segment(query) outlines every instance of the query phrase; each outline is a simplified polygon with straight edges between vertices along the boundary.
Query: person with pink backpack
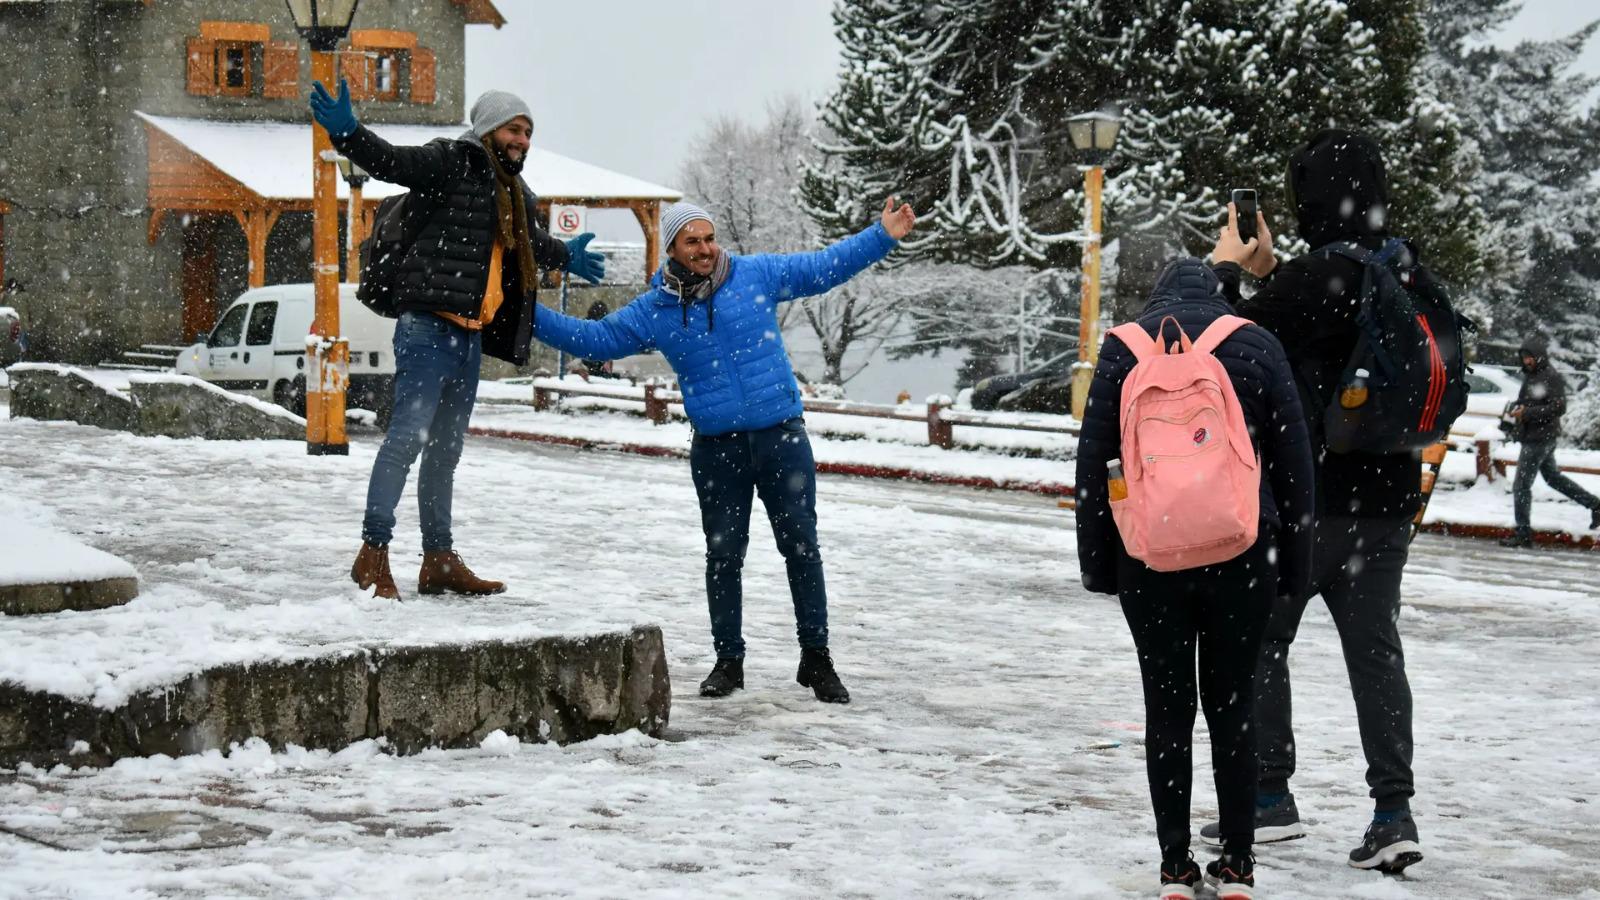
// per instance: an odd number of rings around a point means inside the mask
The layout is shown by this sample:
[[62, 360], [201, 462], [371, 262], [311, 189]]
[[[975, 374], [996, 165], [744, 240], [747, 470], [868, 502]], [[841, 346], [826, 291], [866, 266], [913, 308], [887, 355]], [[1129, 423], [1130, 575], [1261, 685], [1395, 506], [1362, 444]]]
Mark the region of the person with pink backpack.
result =
[[1222, 857], [1208, 865], [1204, 876], [1225, 900], [1253, 897], [1253, 831], [1257, 769], [1254, 736], [1253, 682], [1261, 638], [1277, 598], [1302, 594], [1309, 586], [1314, 508], [1312, 448], [1292, 372], [1279, 341], [1259, 326], [1234, 316], [1214, 272], [1199, 259], [1183, 258], [1167, 264], [1139, 321], [1114, 328], [1108, 335], [1092, 382], [1079, 441], [1075, 487], [1078, 555], [1085, 588], [1118, 596], [1137, 648], [1146, 710], [1146, 763], [1161, 855], [1161, 900], [1188, 900], [1203, 877], [1190, 852], [1191, 759], [1197, 688], [1211, 737], [1213, 769], [1224, 836]]

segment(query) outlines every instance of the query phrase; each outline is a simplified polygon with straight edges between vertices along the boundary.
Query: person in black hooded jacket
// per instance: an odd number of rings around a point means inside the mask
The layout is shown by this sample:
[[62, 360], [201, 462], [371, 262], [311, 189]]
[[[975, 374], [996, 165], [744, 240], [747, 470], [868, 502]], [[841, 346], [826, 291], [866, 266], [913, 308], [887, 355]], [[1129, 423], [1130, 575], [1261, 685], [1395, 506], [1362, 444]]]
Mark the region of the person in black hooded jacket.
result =
[[1565, 380], [1549, 360], [1549, 339], [1539, 333], [1526, 338], [1518, 352], [1525, 380], [1509, 413], [1515, 424], [1513, 435], [1521, 444], [1513, 487], [1515, 532], [1500, 543], [1511, 548], [1532, 546], [1531, 511], [1533, 482], [1541, 474], [1552, 488], [1591, 510], [1590, 528], [1600, 528], [1600, 500], [1562, 473], [1554, 457], [1567, 395]]
[[[1121, 390], [1137, 359], [1121, 340], [1106, 340], [1090, 389], [1078, 446], [1075, 487], [1078, 550], [1083, 582], [1089, 591], [1118, 594], [1138, 651], [1146, 713], [1146, 761], [1160, 847], [1164, 888], [1197, 883], [1200, 874], [1190, 855], [1191, 746], [1196, 708], [1196, 651], [1199, 659], [1199, 692], [1211, 737], [1213, 770], [1222, 817], [1224, 856], [1209, 868], [1218, 879], [1253, 885], [1252, 856], [1254, 799], [1257, 779], [1251, 701], [1259, 643], [1276, 597], [1303, 595], [1310, 578], [1313, 483], [1310, 441], [1288, 362], [1279, 341], [1259, 326], [1245, 325], [1222, 342], [1214, 352], [1232, 382], [1263, 471], [1260, 487], [1260, 523], [1256, 544], [1233, 560], [1196, 569], [1159, 573], [1128, 555], [1109, 508], [1107, 462], [1121, 456]], [[1232, 312], [1214, 273], [1198, 259], [1177, 259], [1166, 266], [1138, 323], [1154, 337], [1159, 329], [1166, 343], [1180, 337], [1163, 321], [1170, 316], [1190, 339], [1197, 339], [1213, 321]]]
[[[1397, 872], [1422, 858], [1409, 803], [1413, 793], [1412, 701], [1398, 626], [1401, 578], [1408, 553], [1411, 520], [1420, 507], [1420, 459], [1414, 454], [1330, 453], [1320, 427], [1320, 413], [1332, 401], [1337, 381], [1355, 346], [1363, 268], [1352, 259], [1316, 251], [1342, 241], [1377, 251], [1388, 239], [1386, 216], [1389, 199], [1385, 167], [1378, 144], [1363, 134], [1330, 128], [1317, 133], [1294, 153], [1288, 166], [1287, 188], [1301, 236], [1314, 252], [1278, 264], [1264, 216], [1257, 215], [1258, 241], [1240, 244], [1233, 207], [1213, 258], [1216, 272], [1238, 314], [1256, 321], [1283, 342], [1306, 409], [1315, 451], [1317, 508], [1311, 590], [1278, 604], [1264, 638], [1256, 681], [1260, 767], [1255, 840], [1262, 843], [1305, 835], [1288, 782], [1295, 770], [1288, 655], [1310, 595], [1321, 594], [1339, 633], [1353, 692], [1375, 813], [1362, 842], [1349, 856], [1351, 866]], [[1252, 297], [1240, 295], [1241, 269], [1261, 279]], [[1417, 275], [1424, 290], [1433, 277], [1419, 265]], [[1202, 838], [1219, 839], [1217, 824], [1202, 829]]]

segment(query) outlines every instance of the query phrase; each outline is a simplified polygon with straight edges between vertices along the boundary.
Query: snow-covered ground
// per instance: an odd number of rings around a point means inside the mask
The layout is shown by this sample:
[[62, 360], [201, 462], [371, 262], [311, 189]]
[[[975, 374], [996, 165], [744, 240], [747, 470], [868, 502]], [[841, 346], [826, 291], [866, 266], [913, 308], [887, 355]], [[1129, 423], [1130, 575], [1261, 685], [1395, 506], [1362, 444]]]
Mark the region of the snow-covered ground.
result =
[[[705, 619], [699, 520], [685, 462], [473, 438], [456, 483], [457, 546], [479, 570], [512, 583], [502, 597], [377, 603], [346, 584], [375, 437], [359, 433], [348, 458], [307, 457], [299, 442], [230, 443], [137, 438], [73, 425], [0, 420], [0, 483], [10, 508], [133, 562], [145, 593], [127, 607], [43, 618], [0, 618], [0, 677], [107, 701], [206, 661], [317, 652], [359, 639], [389, 642], [595, 630], [648, 621], [663, 626], [677, 695], [666, 741], [627, 735], [564, 748], [490, 739], [482, 749], [393, 758], [369, 743], [335, 753], [243, 746], [230, 755], [125, 761], [108, 770], [0, 773], [0, 897], [548, 896], [553, 897], [1153, 897], [1157, 861], [1144, 774], [1136, 661], [1117, 603], [1078, 586], [1070, 514], [1044, 497], [824, 476], [818, 501], [832, 603], [833, 648], [855, 702], [824, 707], [792, 681], [796, 654], [781, 562], [758, 515], [746, 570], [747, 691], [717, 702], [693, 695], [712, 658]], [[1260, 850], [1262, 897], [1331, 898], [1600, 897], [1600, 706], [1593, 649], [1600, 638], [1600, 593], [1587, 552], [1507, 552], [1490, 543], [1422, 536], [1408, 572], [1403, 626], [1417, 707], [1417, 812], [1428, 857], [1405, 881], [1354, 871], [1343, 864], [1369, 813], [1354, 717], [1336, 637], [1325, 613], [1313, 605], [1294, 652], [1302, 774], [1294, 785], [1312, 836]], [[395, 548], [402, 590], [411, 593], [418, 551], [414, 495], [406, 496]], [[1203, 727], [1196, 747], [1195, 829], [1214, 811]], [[191, 822], [142, 845], [128, 829], [152, 821]]]

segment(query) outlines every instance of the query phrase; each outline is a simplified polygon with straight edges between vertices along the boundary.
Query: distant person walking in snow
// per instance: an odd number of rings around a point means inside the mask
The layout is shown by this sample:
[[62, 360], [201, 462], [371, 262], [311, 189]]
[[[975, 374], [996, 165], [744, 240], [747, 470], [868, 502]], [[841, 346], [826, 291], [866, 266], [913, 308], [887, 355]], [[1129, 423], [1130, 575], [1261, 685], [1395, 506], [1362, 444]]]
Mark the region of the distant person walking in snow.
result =
[[743, 687], [742, 576], [753, 494], [762, 500], [786, 566], [802, 656], [796, 678], [823, 702], [848, 703], [849, 695], [834, 669], [828, 644], [827, 604], [815, 509], [815, 465], [805, 426], [801, 397], [777, 321], [778, 304], [829, 291], [886, 256], [911, 230], [916, 219], [910, 206], [888, 199], [878, 224], [821, 251], [783, 255], [732, 256], [719, 246], [711, 216], [692, 204], [674, 204], [662, 216], [662, 238], [669, 261], [653, 278], [651, 290], [598, 321], [585, 321], [538, 306], [535, 333], [541, 341], [585, 359], [606, 360], [659, 349], [678, 376], [694, 435], [689, 457], [706, 539], [706, 588], [717, 664], [700, 686], [701, 696], [721, 697]]
[[1531, 523], [1532, 490], [1535, 479], [1541, 475], [1551, 487], [1591, 511], [1590, 529], [1600, 528], [1600, 500], [1561, 472], [1554, 455], [1567, 402], [1565, 380], [1549, 360], [1549, 338], [1537, 334], [1526, 338], [1519, 351], [1524, 380], [1517, 399], [1507, 413], [1514, 424], [1509, 436], [1521, 444], [1513, 485], [1515, 532], [1499, 542], [1506, 547], [1528, 547], [1533, 545]]
[[[1311, 595], [1320, 593], [1338, 631], [1349, 673], [1375, 813], [1360, 845], [1349, 853], [1349, 865], [1395, 873], [1423, 858], [1408, 801], [1414, 793], [1411, 695], [1399, 632], [1402, 574], [1408, 555], [1411, 522], [1420, 507], [1421, 462], [1418, 453], [1340, 453], [1329, 451], [1321, 420], [1361, 334], [1356, 318], [1364, 282], [1364, 265], [1337, 253], [1312, 252], [1279, 265], [1264, 215], [1257, 217], [1258, 241], [1240, 242], [1231, 206], [1229, 221], [1212, 255], [1215, 270], [1238, 314], [1259, 323], [1282, 342], [1302, 394], [1313, 441], [1317, 505], [1311, 592], [1288, 598], [1275, 609], [1264, 640], [1255, 684], [1260, 762], [1255, 838], [1258, 845], [1305, 835], [1288, 782], [1297, 764], [1291, 718], [1289, 651]], [[1341, 245], [1375, 252], [1387, 243], [1386, 211], [1389, 199], [1385, 168], [1378, 145], [1363, 134], [1332, 129], [1319, 132], [1297, 150], [1288, 167], [1288, 188], [1302, 237], [1313, 249]], [[1241, 269], [1261, 279], [1257, 291], [1247, 299], [1240, 294]], [[1419, 288], [1431, 283], [1432, 275], [1418, 264], [1411, 272]], [[1200, 832], [1209, 841], [1226, 839], [1214, 822]]]
[[[1128, 445], [1124, 387], [1138, 364], [1160, 351], [1148, 345], [1137, 352], [1117, 334], [1107, 338], [1093, 380], [1079, 441], [1075, 480], [1078, 554], [1084, 585], [1090, 591], [1118, 594], [1137, 649], [1145, 703], [1145, 758], [1161, 856], [1162, 899], [1192, 898], [1202, 875], [1190, 852], [1191, 753], [1196, 705], [1196, 655], [1198, 650], [1198, 692], [1211, 738], [1212, 767], [1222, 819], [1223, 856], [1208, 865], [1207, 876], [1223, 898], [1249, 897], [1254, 884], [1252, 848], [1257, 775], [1252, 699], [1258, 649], [1276, 598], [1304, 593], [1311, 566], [1312, 464], [1309, 438], [1287, 359], [1277, 339], [1260, 327], [1246, 322], [1217, 343], [1213, 354], [1231, 382], [1250, 445], [1229, 446], [1230, 437], [1192, 426], [1210, 418], [1185, 415], [1180, 441], [1192, 458], [1240, 452], [1252, 455], [1259, 483], [1243, 489], [1260, 494], [1254, 544], [1226, 562], [1161, 572], [1132, 557], [1113, 516], [1112, 503], [1129, 500], [1121, 467]], [[1200, 341], [1209, 327], [1232, 312], [1212, 271], [1197, 259], [1178, 259], [1166, 266], [1137, 325], [1163, 348], [1185, 340]], [[1145, 484], [1160, 485], [1195, 476], [1175, 454], [1168, 463], [1145, 463]], [[1207, 491], [1220, 504], [1227, 487], [1218, 484]]]
[[399, 314], [394, 333], [395, 364], [393, 416], [370, 477], [360, 549], [350, 574], [358, 586], [390, 599], [401, 599], [391, 571], [388, 550], [407, 473], [421, 454], [417, 486], [424, 558], [417, 582], [419, 593], [491, 594], [505, 591], [505, 584], [478, 577], [454, 550], [451, 523], [453, 480], [476, 396], [482, 354], [486, 353], [520, 364], [527, 361], [537, 285], [536, 266], [562, 269], [596, 283], [603, 274], [603, 257], [586, 249], [592, 233], [561, 243], [539, 227], [535, 219], [536, 199], [520, 177], [534, 125], [528, 106], [512, 94], [489, 90], [472, 105], [470, 130], [456, 139], [438, 139], [419, 147], [393, 146], [357, 122], [344, 80], [335, 99], [318, 81], [309, 100], [314, 117], [329, 133], [335, 148], [377, 179], [408, 187], [407, 216], [425, 215], [400, 264], [394, 291]]

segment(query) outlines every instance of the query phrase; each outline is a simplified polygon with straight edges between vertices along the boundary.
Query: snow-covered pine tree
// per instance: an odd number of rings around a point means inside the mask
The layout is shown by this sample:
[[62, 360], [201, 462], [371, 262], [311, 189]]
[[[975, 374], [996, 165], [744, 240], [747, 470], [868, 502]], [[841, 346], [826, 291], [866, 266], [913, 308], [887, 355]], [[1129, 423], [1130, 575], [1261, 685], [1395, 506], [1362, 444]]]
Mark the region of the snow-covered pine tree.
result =
[[1554, 335], [1557, 356], [1570, 364], [1593, 365], [1600, 328], [1600, 188], [1593, 175], [1600, 152], [1600, 114], [1585, 109], [1588, 97], [1599, 80], [1576, 71], [1574, 64], [1596, 29], [1593, 23], [1567, 37], [1548, 41], [1527, 41], [1509, 49], [1496, 46], [1489, 40], [1517, 11], [1515, 0], [1432, 0], [1427, 19], [1429, 46], [1427, 75], [1461, 116], [1464, 130], [1478, 146], [1484, 163], [1466, 188], [1485, 205], [1489, 267], [1474, 297], [1482, 311], [1487, 356], [1506, 362], [1527, 333], [1540, 328]]
[[841, 0], [834, 12], [844, 60], [839, 84], [822, 111], [834, 139], [822, 148], [824, 161], [808, 168], [802, 192], [805, 205], [827, 232], [841, 234], [867, 221], [874, 198], [902, 189], [925, 211], [927, 228], [905, 248], [910, 256], [997, 266], [1020, 263], [1040, 268], [1075, 267], [1082, 216], [1081, 176], [1063, 124], [1070, 114], [1111, 105], [1125, 114], [1124, 136], [1108, 168], [1104, 231], [1108, 240], [1131, 231], [1162, 231], [1195, 252], [1209, 246], [1228, 187], [1256, 187], [1278, 231], [1293, 236], [1281, 198], [1284, 165], [1291, 147], [1317, 129], [1331, 124], [1370, 129], [1391, 143], [1391, 166], [1397, 177], [1396, 220], [1416, 233], [1439, 234], [1429, 245], [1465, 246], [1444, 269], [1451, 278], [1475, 261], [1471, 216], [1460, 216], [1459, 199], [1432, 187], [1459, 162], [1460, 145], [1449, 110], [1418, 96], [1412, 77], [1422, 48], [1419, 0], [1190, 0], [1178, 4], [1165, 0], [940, 0], [917, 6], [879, 0]]

